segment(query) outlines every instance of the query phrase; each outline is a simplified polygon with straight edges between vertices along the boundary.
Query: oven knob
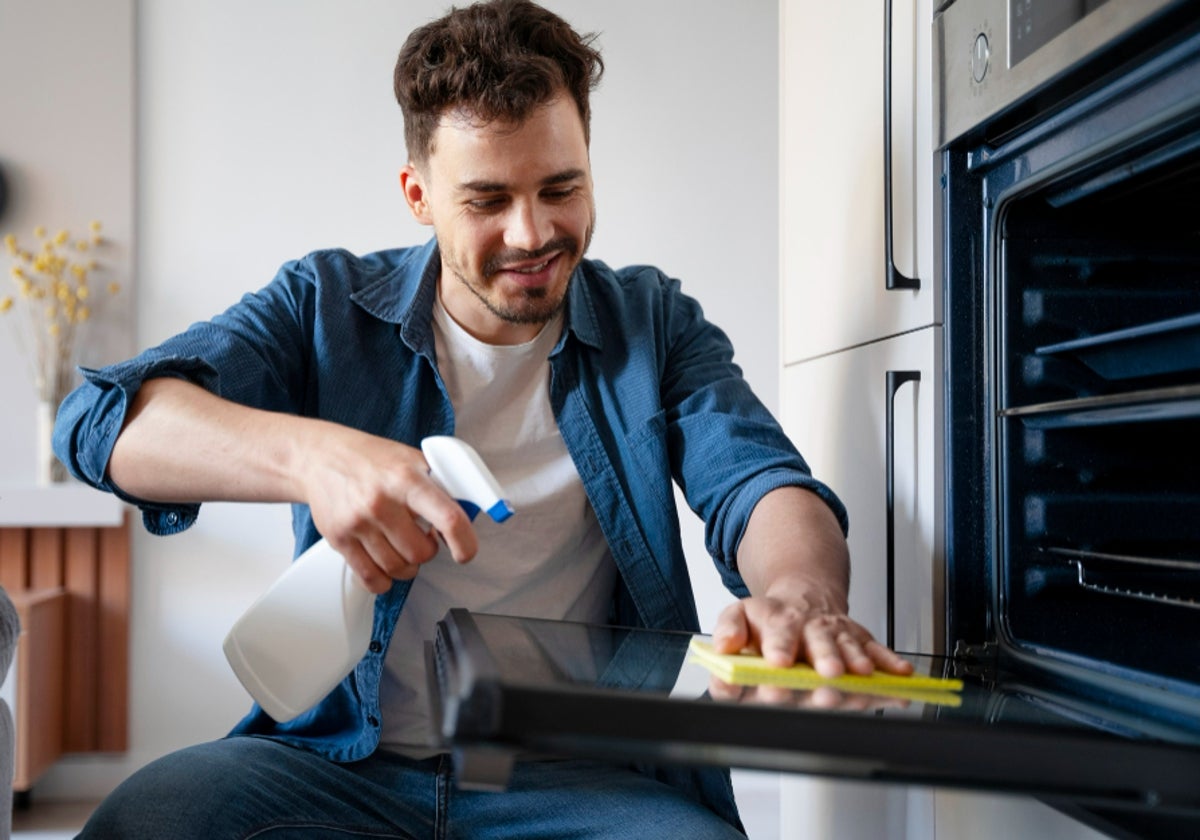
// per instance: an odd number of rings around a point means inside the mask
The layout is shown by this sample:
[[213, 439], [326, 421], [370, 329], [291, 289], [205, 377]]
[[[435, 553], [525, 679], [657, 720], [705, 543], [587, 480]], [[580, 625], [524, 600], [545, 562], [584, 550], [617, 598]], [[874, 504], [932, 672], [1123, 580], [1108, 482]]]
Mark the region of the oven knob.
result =
[[988, 71], [990, 56], [990, 46], [986, 33], [981, 33], [976, 37], [973, 47], [971, 57], [971, 70], [975, 83], [982, 83]]

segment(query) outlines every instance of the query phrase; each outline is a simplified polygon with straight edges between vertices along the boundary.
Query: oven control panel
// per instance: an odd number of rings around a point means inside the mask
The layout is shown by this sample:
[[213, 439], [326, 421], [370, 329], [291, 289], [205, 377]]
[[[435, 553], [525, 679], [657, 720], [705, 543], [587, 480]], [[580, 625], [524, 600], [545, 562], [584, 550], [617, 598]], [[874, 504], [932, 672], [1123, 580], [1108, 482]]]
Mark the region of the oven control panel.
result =
[[1065, 73], [1096, 52], [1188, 0], [1138, 0], [1132, 3], [1109, 0], [955, 0], [936, 14], [933, 20], [935, 135], [940, 148]]

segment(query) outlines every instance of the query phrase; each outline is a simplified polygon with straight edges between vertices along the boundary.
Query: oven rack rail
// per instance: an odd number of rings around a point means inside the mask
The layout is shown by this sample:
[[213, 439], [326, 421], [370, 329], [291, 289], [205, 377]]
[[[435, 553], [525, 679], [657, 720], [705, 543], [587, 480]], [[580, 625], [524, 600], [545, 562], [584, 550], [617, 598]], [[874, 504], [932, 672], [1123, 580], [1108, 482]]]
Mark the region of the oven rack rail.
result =
[[[1061, 558], [1074, 570], [1077, 586], [1090, 592], [1192, 609], [1200, 611], [1200, 561], [1167, 559], [1104, 553], [1050, 546], [1042, 551]], [[1130, 582], [1126, 578], [1146, 572], [1160, 575], [1177, 576], [1191, 583], [1190, 591], [1169, 592], [1142, 587], [1136, 580]], [[1107, 566], [1121, 574], [1120, 584], [1104, 578], [1104, 572], [1096, 570], [1095, 565]]]

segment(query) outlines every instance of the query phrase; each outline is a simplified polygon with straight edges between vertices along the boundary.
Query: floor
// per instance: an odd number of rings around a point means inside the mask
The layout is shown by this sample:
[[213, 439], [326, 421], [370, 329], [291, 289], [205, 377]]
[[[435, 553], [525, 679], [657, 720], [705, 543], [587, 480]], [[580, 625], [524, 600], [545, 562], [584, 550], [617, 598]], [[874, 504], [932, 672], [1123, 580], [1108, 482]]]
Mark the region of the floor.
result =
[[97, 803], [88, 802], [84, 803], [43, 801], [34, 803], [27, 809], [14, 810], [12, 840], [68, 840], [74, 838]]

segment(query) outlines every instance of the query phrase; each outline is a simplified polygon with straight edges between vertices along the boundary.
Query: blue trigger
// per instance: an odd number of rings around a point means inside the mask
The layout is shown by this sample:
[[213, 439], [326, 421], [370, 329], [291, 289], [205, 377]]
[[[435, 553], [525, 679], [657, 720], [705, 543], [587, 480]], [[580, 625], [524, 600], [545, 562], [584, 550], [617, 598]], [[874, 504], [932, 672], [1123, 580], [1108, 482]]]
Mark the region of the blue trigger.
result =
[[481, 510], [481, 508], [468, 500], [457, 499], [458, 504], [460, 505], [471, 521], [473, 521]]
[[505, 500], [499, 500], [487, 510], [488, 514], [495, 522], [499, 523], [504, 521], [513, 515], [513, 512]]

